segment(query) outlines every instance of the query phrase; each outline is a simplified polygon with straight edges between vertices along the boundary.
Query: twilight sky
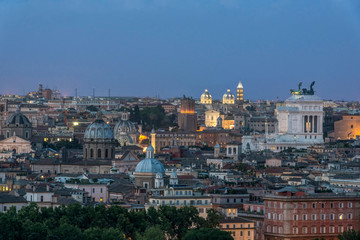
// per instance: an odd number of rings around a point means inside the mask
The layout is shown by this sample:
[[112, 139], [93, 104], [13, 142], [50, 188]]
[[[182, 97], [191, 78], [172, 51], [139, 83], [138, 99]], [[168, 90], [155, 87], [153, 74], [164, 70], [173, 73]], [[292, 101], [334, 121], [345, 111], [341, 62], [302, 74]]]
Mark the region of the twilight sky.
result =
[[243, 84], [246, 99], [284, 99], [288, 97], [290, 88], [297, 88], [298, 82], [303, 81], [303, 87], [308, 87], [311, 81], [316, 81], [315, 88], [318, 95], [327, 99], [360, 100], [360, 0], [157, 0], [0, 0], [0, 93], [22, 93], [37, 89], [38, 83], [43, 83], [44, 87], [57, 88], [66, 95], [74, 95], [74, 89], [78, 87], [78, 95], [92, 95], [92, 88], [96, 88], [96, 95], [106, 95], [110, 87], [112, 96], [154, 96], [167, 97], [187, 95], [198, 98], [206, 87], [215, 98], [221, 98], [228, 87], [234, 93], [239, 79]]

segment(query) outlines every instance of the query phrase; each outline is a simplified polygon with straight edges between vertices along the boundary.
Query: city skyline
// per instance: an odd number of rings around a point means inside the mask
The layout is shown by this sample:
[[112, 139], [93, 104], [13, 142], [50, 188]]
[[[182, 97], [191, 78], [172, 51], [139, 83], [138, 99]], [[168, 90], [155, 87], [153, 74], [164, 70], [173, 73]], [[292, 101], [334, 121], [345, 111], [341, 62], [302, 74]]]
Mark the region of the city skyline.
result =
[[64, 95], [74, 95], [77, 87], [79, 96], [91, 96], [94, 87], [98, 96], [107, 96], [110, 87], [112, 96], [158, 96], [165, 98], [185, 95], [199, 98], [206, 88], [216, 100], [221, 98], [228, 88], [235, 94], [237, 82], [243, 81], [245, 99], [284, 100], [290, 95], [289, 89], [294, 88], [302, 81], [305, 86], [316, 80], [315, 93], [325, 99], [359, 101], [360, 71], [357, 64], [360, 60], [360, 4], [355, 1], [310, 1], [297, 2], [283, 1], [262, 1], [250, 2], [230, 1], [170, 1], [107, 1], [100, 4], [94, 1], [60, 2], [50, 1], [45, 3], [40, 1], [23, 2], [11, 1], [0, 1], [0, 76], [2, 94], [12, 93], [23, 94], [36, 89], [37, 84], [59, 89]]

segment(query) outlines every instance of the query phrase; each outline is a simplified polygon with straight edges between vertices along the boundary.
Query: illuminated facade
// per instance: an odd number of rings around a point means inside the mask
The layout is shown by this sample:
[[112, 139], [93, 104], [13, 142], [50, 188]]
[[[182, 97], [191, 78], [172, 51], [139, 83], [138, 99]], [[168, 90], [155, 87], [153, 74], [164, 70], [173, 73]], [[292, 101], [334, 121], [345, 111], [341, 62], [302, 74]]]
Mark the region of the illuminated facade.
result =
[[235, 103], [235, 99], [234, 95], [230, 92], [230, 89], [228, 89], [226, 93], [223, 96], [223, 104], [233, 104]]
[[360, 116], [356, 115], [350, 115], [346, 116], [342, 116], [342, 119], [338, 121], [334, 122], [334, 139], [337, 140], [342, 140], [355, 139], [360, 136]]
[[205, 126], [208, 127], [216, 127], [217, 125], [217, 118], [220, 117], [220, 112], [214, 110], [210, 110], [205, 112]]
[[[250, 221], [246, 219], [238, 217], [233, 217], [235, 218], [226, 218], [220, 221], [220, 225], [219, 226], [220, 230], [229, 232], [233, 238], [235, 240], [254, 240], [255, 230], [255, 226], [253, 221]], [[238, 209], [233, 209], [236, 210]]]
[[241, 82], [242, 81], [240, 81], [237, 87], [237, 94], [236, 99], [239, 103], [240, 102], [244, 100], [244, 91], [243, 86]]
[[212, 97], [206, 88], [205, 91], [201, 96], [200, 101], [201, 104], [212, 104]]

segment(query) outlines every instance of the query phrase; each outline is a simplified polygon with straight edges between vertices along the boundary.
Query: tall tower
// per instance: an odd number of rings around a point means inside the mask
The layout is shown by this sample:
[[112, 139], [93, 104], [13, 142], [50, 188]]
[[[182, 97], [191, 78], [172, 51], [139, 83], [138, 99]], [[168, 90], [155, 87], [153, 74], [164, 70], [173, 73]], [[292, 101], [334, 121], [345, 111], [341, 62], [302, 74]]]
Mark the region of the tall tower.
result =
[[179, 129], [185, 131], [196, 131], [197, 127], [197, 117], [195, 111], [195, 101], [191, 98], [186, 98], [185, 95], [181, 101], [181, 109], [180, 113], [178, 117], [178, 121]]
[[237, 87], [237, 94], [236, 99], [239, 103], [240, 102], [244, 100], [244, 96], [243, 85], [242, 85], [241, 81], [240, 81]]
[[154, 129], [151, 131], [151, 143], [150, 143], [154, 150], [154, 153], [156, 153], [156, 133]]

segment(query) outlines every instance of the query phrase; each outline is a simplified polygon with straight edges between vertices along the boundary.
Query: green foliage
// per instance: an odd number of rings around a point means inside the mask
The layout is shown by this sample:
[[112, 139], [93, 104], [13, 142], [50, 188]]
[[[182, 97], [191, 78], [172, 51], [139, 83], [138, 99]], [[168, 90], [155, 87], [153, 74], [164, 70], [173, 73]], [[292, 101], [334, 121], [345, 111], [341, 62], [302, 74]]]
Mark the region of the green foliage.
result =
[[141, 110], [139, 110], [139, 106], [138, 108], [137, 104], [131, 112], [130, 116], [130, 120], [138, 123], [142, 122], [143, 126], [143, 130], [147, 131], [151, 131], [153, 127], [157, 129], [158, 128], [167, 128], [170, 126], [174, 126], [174, 122], [176, 118], [177, 117], [173, 114], [168, 116], [165, 112], [165, 111], [160, 104], [155, 107], [147, 107]]
[[233, 240], [233, 237], [228, 232], [222, 231], [218, 229], [200, 228], [202, 229], [195, 229], [191, 230], [187, 233], [183, 239], [184, 240], [219, 240], [217, 239], [226, 240]]
[[93, 112], [97, 112], [99, 110], [96, 106], [91, 105], [89, 106], [88, 107], [87, 105], [86, 110]]
[[[14, 208], [9, 209], [6, 213], [0, 213], [0, 224], [2, 231], [0, 231], [0, 239], [12, 239], [27, 240], [31, 239], [44, 240], [56, 240], [73, 239], [80, 240], [84, 239], [89, 240], [121, 240], [130, 238], [135, 240], [160, 239], [158, 240], [173, 239], [182, 239], [186, 236], [190, 229], [209, 229], [217, 227], [221, 219], [221, 215], [214, 210], [209, 210], [207, 219], [200, 217], [196, 208], [189, 206], [178, 208], [171, 206], [162, 206], [157, 210], [154, 208], [150, 208], [146, 211], [137, 212], [128, 210], [119, 206], [106, 207], [102, 205], [96, 206], [83, 206], [76, 204], [54, 208], [45, 208], [39, 209], [35, 203], [33, 203], [17, 212]], [[202, 235], [205, 230], [201, 230]]]
[[143, 234], [137, 234], [136, 237], [137, 240], [166, 240], [166, 237], [164, 233], [160, 227], [161, 226], [155, 226], [147, 228]]
[[340, 235], [338, 236], [339, 240], [360, 240], [360, 231], [356, 232], [356, 231], [352, 229], [353, 230], [349, 230], [344, 232]]
[[234, 167], [236, 170], [243, 173], [247, 173], [248, 171], [248, 165], [243, 163], [237, 163]]

